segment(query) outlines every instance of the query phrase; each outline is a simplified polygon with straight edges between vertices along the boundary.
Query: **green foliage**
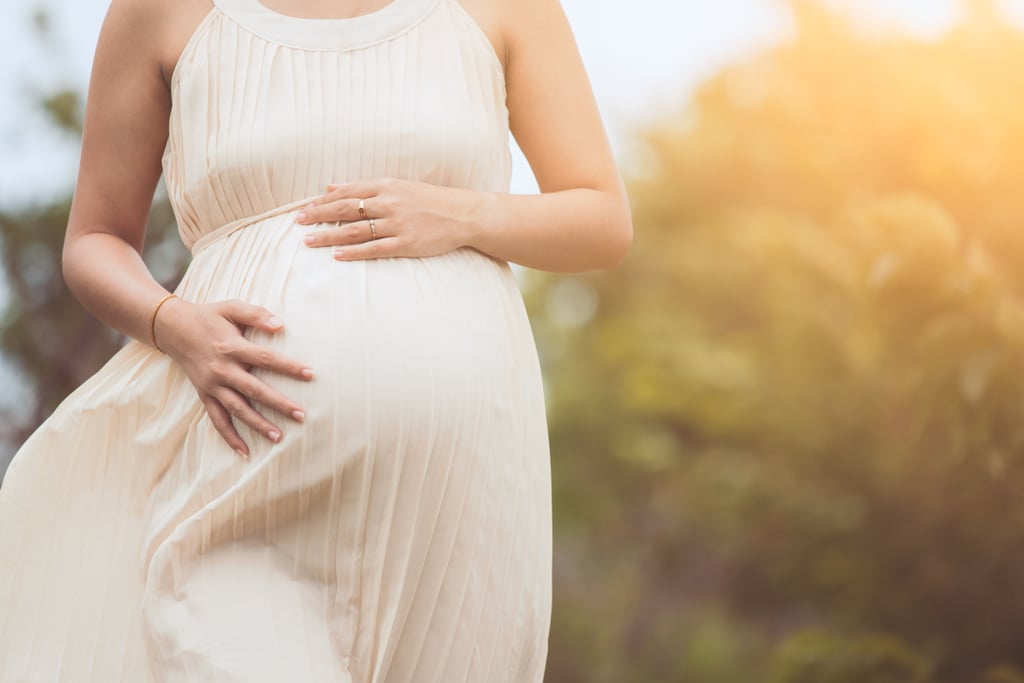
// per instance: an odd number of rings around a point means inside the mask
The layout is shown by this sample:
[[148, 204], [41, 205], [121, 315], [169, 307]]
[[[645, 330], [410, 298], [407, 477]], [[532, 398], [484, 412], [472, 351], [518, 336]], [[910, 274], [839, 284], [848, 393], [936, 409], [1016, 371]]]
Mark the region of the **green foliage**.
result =
[[81, 135], [83, 127], [83, 104], [79, 93], [71, 90], [63, 90], [52, 94], [43, 100], [42, 105], [51, 122], [60, 129]]
[[792, 635], [777, 651], [772, 679], [773, 683], [926, 683], [931, 680], [929, 663], [903, 643], [888, 637], [864, 637], [853, 639], [840, 638], [817, 632], [810, 631]]
[[[0, 312], [0, 356], [18, 371], [33, 398], [30, 406], [14, 406], [0, 410], [0, 478], [15, 449], [69, 393], [98, 369], [127, 340], [86, 312], [65, 287], [61, 267], [61, 253], [71, 205], [70, 197], [61, 197], [45, 206], [0, 210], [0, 259], [3, 265], [1, 289], [9, 295]], [[177, 236], [173, 215], [166, 199], [158, 195], [151, 211], [144, 258], [164, 286], [172, 289], [186, 268], [189, 255]], [[40, 112], [50, 124], [78, 139], [82, 131], [82, 97], [74, 90], [61, 90], [46, 96], [39, 102]], [[44, 34], [49, 30], [46, 13], [35, 15], [36, 30]]]
[[[126, 340], [87, 312], [65, 287], [61, 267], [61, 254], [71, 200], [61, 199], [49, 206], [25, 209], [11, 214], [0, 211], [0, 258], [3, 264], [3, 284], [10, 297], [0, 313], [0, 354], [19, 371], [22, 379], [28, 383], [33, 402], [32, 406], [17, 406], [17, 413], [28, 418], [0, 413], [3, 431], [0, 437], [12, 445], [20, 443], [69, 393], [97, 370]], [[177, 237], [172, 214], [166, 200], [160, 200], [152, 209], [144, 257], [166, 286], [172, 287], [184, 272], [188, 254]], [[0, 454], [0, 474], [13, 451], [9, 454]]]
[[[643, 131], [630, 184], [637, 238], [627, 264], [612, 274], [532, 278], [529, 299], [549, 386], [559, 565], [551, 680], [759, 683], [771, 668], [784, 683], [975, 682], [1024, 668], [1021, 578], [1024, 574], [1024, 508], [1017, 503], [1024, 480], [1024, 228], [1024, 196], [1016, 188], [1024, 125], [1016, 100], [1024, 89], [1024, 35], [980, 10], [939, 42], [859, 34], [846, 19], [809, 0], [795, 4], [800, 30], [796, 40], [730, 68], [708, 81], [686, 109]], [[720, 625], [718, 671], [685, 645], [704, 641], [707, 619]], [[588, 678], [577, 661], [585, 651], [593, 664]], [[833, 633], [874, 634], [845, 641]]]

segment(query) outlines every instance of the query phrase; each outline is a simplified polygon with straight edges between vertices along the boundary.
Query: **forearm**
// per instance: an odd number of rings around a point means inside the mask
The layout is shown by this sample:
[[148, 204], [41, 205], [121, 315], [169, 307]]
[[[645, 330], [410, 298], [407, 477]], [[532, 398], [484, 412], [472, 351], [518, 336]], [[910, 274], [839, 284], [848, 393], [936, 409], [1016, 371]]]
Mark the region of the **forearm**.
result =
[[62, 258], [63, 275], [70, 291], [89, 312], [107, 324], [134, 339], [150, 344], [150, 317], [156, 305], [168, 292], [152, 276], [139, 253], [129, 244], [115, 235], [96, 232], [79, 236], [65, 246]]
[[467, 245], [491, 256], [539, 270], [568, 273], [613, 268], [622, 261], [632, 241], [632, 225], [628, 203], [621, 194], [584, 188], [531, 195], [515, 195], [500, 193], [479, 193], [475, 199], [476, 208], [468, 213], [470, 219], [466, 224]]

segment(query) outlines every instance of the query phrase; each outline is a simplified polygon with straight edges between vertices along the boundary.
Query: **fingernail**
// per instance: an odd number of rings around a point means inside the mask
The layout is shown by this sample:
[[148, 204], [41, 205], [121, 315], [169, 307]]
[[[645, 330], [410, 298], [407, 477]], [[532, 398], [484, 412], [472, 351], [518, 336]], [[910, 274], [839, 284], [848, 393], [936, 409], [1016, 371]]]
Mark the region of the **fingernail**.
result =
[[339, 248], [334, 248], [333, 251], [333, 255], [335, 258], [339, 258], [343, 256], [344, 254], [345, 253], [343, 249]]
[[313, 371], [309, 368], [303, 368], [300, 373], [303, 377], [307, 379], [311, 379], [313, 376]]
[[278, 327], [283, 324], [282, 320], [275, 316], [271, 316], [267, 321], [269, 325], [274, 327]]
[[247, 460], [248, 456], [245, 452], [240, 449], [235, 448], [235, 451], [239, 456]]
[[267, 433], [267, 435], [270, 439], [276, 443], [281, 439], [281, 435], [277, 430], [272, 430]]
[[307, 234], [303, 239], [304, 242], [308, 245], [309, 245], [313, 244], [315, 240], [315, 236], [312, 234]]
[[304, 412], [300, 410], [296, 410], [292, 412], [292, 417], [296, 420], [300, 422], [304, 421]]
[[306, 220], [307, 214], [303, 211], [301, 211], [297, 214], [296, 219], [297, 221], [302, 222]]

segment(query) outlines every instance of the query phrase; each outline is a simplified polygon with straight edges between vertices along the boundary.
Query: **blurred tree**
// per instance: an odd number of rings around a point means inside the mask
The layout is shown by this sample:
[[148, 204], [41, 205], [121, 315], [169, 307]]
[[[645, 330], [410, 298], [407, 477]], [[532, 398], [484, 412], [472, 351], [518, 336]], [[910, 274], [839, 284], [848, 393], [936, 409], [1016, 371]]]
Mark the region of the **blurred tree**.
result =
[[529, 299], [549, 386], [557, 530], [556, 612], [549, 681], [760, 682], [772, 671], [780, 683], [976, 682], [1018, 680], [1024, 667], [1024, 505], [1017, 505], [1024, 483], [1024, 199], [1017, 174], [1024, 133], [1019, 101], [1024, 88], [1024, 35], [996, 16], [990, 3], [975, 3], [961, 25], [937, 42], [859, 33], [849, 18], [813, 0], [795, 0], [796, 38], [710, 79], [684, 110], [643, 131], [630, 183], [638, 237], [629, 260], [615, 273], [568, 277], [534, 274]]
[[[1024, 121], [1018, 114], [1024, 76], [1023, 34], [1001, 22], [989, 2], [978, 2], [962, 24], [938, 42], [863, 35], [817, 0], [792, 0], [799, 30], [793, 41], [719, 73], [684, 110], [643, 131], [630, 183], [638, 237], [630, 260], [616, 273], [568, 277], [530, 274], [527, 292], [548, 384], [557, 522], [555, 606], [548, 679], [557, 683], [889, 683], [1021, 683], [1024, 678], [1024, 507], [1015, 505], [1024, 482], [1024, 231], [1024, 195], [1017, 189], [1017, 153], [1024, 148]], [[0, 249], [12, 298], [0, 324], [0, 352], [22, 370], [38, 401], [25, 423], [3, 422], [15, 444], [123, 342], [86, 314], [61, 286], [59, 256], [69, 201], [48, 207], [0, 214]], [[173, 286], [187, 262], [165, 201], [157, 198], [145, 256], [166, 286]], [[80, 97], [58, 92], [43, 104], [54, 125], [80, 131]]]
[[[0, 207], [0, 257], [4, 266], [0, 281], [0, 288], [8, 293], [7, 304], [0, 312], [0, 357], [16, 369], [33, 404], [0, 407], [0, 478], [17, 446], [42, 422], [65, 397], [107, 361], [126, 339], [87, 313], [65, 287], [61, 271], [61, 253], [71, 202], [70, 197], [63, 197], [46, 206], [10, 210]], [[189, 256], [177, 236], [173, 214], [162, 192], [156, 197], [149, 221], [144, 259], [167, 288], [173, 288], [184, 272]], [[82, 97], [77, 91], [64, 89], [43, 97], [39, 109], [49, 123], [78, 140], [82, 130]], [[47, 14], [43, 12], [33, 15], [33, 24], [40, 39], [45, 41], [51, 29]]]
[[[62, 198], [47, 206], [9, 213], [0, 209], [0, 257], [3, 263], [3, 286], [9, 293], [8, 303], [0, 315], [0, 355], [15, 367], [33, 399], [31, 406], [18, 405], [0, 408], [0, 441], [10, 445], [0, 455], [0, 477], [15, 448], [37, 427], [70, 392], [95, 372], [127, 339], [86, 312], [65, 287], [61, 271], [61, 252], [71, 203], [69, 198]], [[166, 200], [161, 198], [154, 205], [150, 218], [144, 257], [166, 287], [173, 288], [187, 265], [188, 254], [177, 238], [173, 215]]]
[[931, 679], [927, 661], [896, 640], [886, 637], [864, 637], [853, 639], [831, 637], [816, 632], [796, 633], [779, 648], [774, 666], [773, 680], [777, 683], [848, 683], [853, 680], [874, 683], [928, 683]]

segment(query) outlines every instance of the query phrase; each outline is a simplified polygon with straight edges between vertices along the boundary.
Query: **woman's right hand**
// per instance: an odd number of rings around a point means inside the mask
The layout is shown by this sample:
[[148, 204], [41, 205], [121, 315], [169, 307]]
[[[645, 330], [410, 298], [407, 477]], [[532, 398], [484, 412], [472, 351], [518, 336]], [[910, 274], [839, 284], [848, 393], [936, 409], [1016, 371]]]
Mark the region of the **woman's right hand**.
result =
[[196, 388], [214, 426], [231, 447], [243, 457], [248, 457], [249, 449], [236, 430], [231, 418], [237, 418], [276, 443], [281, 439], [281, 430], [255, 410], [248, 400], [258, 401], [299, 422], [305, 418], [302, 408], [249, 372], [252, 367], [264, 368], [307, 381], [313, 378], [312, 370], [301, 363], [247, 340], [243, 334], [245, 327], [253, 327], [272, 333], [282, 330], [282, 324], [268, 309], [236, 299], [203, 304], [193, 303], [174, 297], [160, 307], [155, 324], [155, 336], [160, 349], [180, 364]]

